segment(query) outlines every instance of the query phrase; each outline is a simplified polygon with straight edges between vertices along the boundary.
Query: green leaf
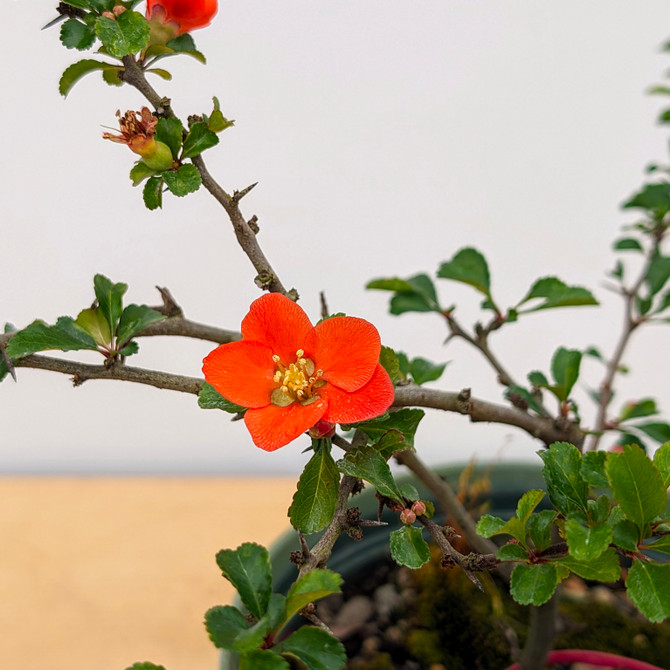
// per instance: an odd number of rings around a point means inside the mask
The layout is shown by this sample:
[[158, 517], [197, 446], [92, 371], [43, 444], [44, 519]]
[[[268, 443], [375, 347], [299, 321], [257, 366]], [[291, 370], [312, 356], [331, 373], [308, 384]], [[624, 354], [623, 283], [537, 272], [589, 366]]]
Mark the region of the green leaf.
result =
[[244, 543], [235, 550], [222, 550], [217, 553], [216, 558], [217, 563], [225, 578], [229, 580], [237, 590], [244, 605], [255, 618], [259, 619], [266, 613], [272, 590], [272, 578], [270, 561], [267, 549], [255, 543]]
[[500, 530], [505, 526], [506, 522], [504, 519], [487, 514], [483, 514], [476, 524], [476, 530], [477, 534], [485, 538], [489, 538], [500, 533]]
[[164, 666], [154, 664], [150, 662], [138, 662], [125, 669], [128, 670], [166, 670]]
[[597, 581], [610, 582], [615, 582], [620, 578], [621, 569], [616, 551], [610, 547], [600, 555], [597, 561], [589, 561], [587, 562], [579, 561], [573, 557], [569, 556], [559, 559], [557, 563], [566, 567], [584, 579]]
[[607, 494], [602, 494], [596, 499], [590, 499], [587, 501], [588, 505], [589, 517], [593, 524], [600, 524], [606, 522], [610, 515], [612, 503]]
[[380, 495], [397, 500], [402, 501], [402, 494], [395, 482], [389, 466], [383, 456], [372, 446], [365, 446], [347, 452], [344, 458], [336, 463], [340, 471], [347, 475], [365, 480], [374, 486]]
[[270, 628], [268, 617], [265, 614], [261, 619], [253, 624], [245, 630], [238, 632], [234, 642], [234, 650], [239, 653], [243, 653], [261, 647], [269, 632]]
[[182, 145], [182, 138], [183, 126], [181, 121], [174, 116], [169, 118], [160, 118], [156, 126], [156, 133], [155, 138], [164, 143], [169, 147], [174, 158], [177, 158]]
[[628, 403], [622, 408], [618, 419], [620, 423], [631, 419], [647, 417], [658, 413], [658, 411], [655, 400], [651, 398], [645, 398], [641, 400]]
[[552, 375], [559, 388], [557, 395], [561, 401], [566, 400], [569, 396], [572, 389], [578, 378], [582, 354], [580, 350], [569, 350], [559, 346], [552, 359], [551, 368]]
[[393, 384], [395, 384], [399, 381], [403, 381], [407, 378], [400, 370], [399, 360], [395, 351], [390, 347], [382, 346], [379, 359], [379, 362], [389, 375]]
[[526, 530], [525, 525], [517, 516], [513, 516], [498, 530], [499, 534], [507, 534], [513, 537], [521, 543], [525, 547], [527, 546], [526, 537]]
[[182, 160], [186, 158], [192, 158], [196, 156], [219, 143], [219, 139], [217, 135], [207, 127], [207, 124], [203, 122], [197, 122], [192, 125], [188, 134], [184, 140], [183, 147]]
[[247, 408], [235, 404], [228, 400], [223, 396], [212, 386], [208, 383], [204, 382], [200, 390], [198, 397], [198, 405], [204, 409], [220, 409], [226, 412], [234, 414], [244, 412]]
[[205, 615], [205, 624], [207, 632], [212, 642], [217, 648], [231, 650], [235, 649], [234, 642], [238, 634], [248, 629], [250, 625], [245, 616], [236, 607], [230, 606], [215, 606], [208, 610]]
[[337, 505], [340, 475], [328, 447], [322, 445], [318, 447], [301, 475], [288, 513], [292, 524], [295, 528], [307, 534], [315, 532], [325, 527], [331, 520]]
[[430, 550], [428, 545], [422, 536], [421, 528], [406, 525], [406, 526], [390, 533], [390, 549], [393, 560], [399, 565], [405, 566], [414, 569], [418, 569], [430, 560]]
[[112, 283], [106, 276], [97, 273], [94, 277], [94, 290], [99, 307], [107, 322], [112, 333], [116, 333], [117, 324], [122, 312], [122, 300], [123, 296], [127, 290], [127, 284], [123, 283]]
[[656, 254], [650, 261], [645, 278], [645, 282], [647, 286], [650, 296], [654, 296], [663, 288], [670, 277], [670, 257], [666, 257]]
[[76, 318], [76, 323], [88, 333], [95, 341], [99, 346], [106, 347], [111, 344], [111, 332], [109, 326], [101, 309], [99, 307], [82, 310]]
[[670, 535], [664, 535], [655, 541], [651, 543], [645, 545], [644, 550], [657, 551], [667, 554], [670, 554]]
[[582, 457], [582, 462], [580, 472], [583, 479], [591, 486], [599, 488], [604, 488], [610, 486], [605, 473], [605, 463], [607, 455], [606, 452], [600, 451], [585, 452]]
[[666, 489], [661, 476], [650, 460], [639, 447], [632, 445], [626, 445], [622, 453], [609, 453], [606, 462], [606, 473], [613, 493], [627, 517], [637, 525], [643, 536], [649, 523], [665, 509], [666, 499]]
[[241, 655], [239, 662], [238, 670], [290, 670], [289, 663], [272, 650], [266, 650], [254, 649]]
[[287, 639], [275, 646], [276, 651], [289, 658], [297, 658], [308, 670], [341, 670], [346, 664], [346, 652], [341, 642], [327, 631], [313, 627], [305, 626], [297, 630]]
[[658, 442], [663, 443], [670, 441], [670, 425], [665, 422], [648, 422], [650, 423], [636, 424], [634, 428], [641, 431]]
[[309, 603], [314, 602], [327, 596], [341, 591], [342, 577], [338, 574], [332, 571], [323, 569], [317, 569], [299, 578], [291, 587], [287, 595], [285, 619], [289, 620]]
[[366, 285], [366, 289], [373, 289], [394, 291], [395, 295], [391, 298], [390, 309], [391, 314], [397, 315], [407, 312], [441, 312], [434, 285], [431, 279], [425, 274], [419, 274], [407, 279], [394, 278], [373, 280]]
[[172, 74], [168, 71], [164, 69], [158, 68], [151, 68], [145, 71], [148, 73], [151, 73], [156, 75], [163, 79], [163, 80], [170, 81], [172, 80]]
[[528, 520], [527, 527], [527, 533], [536, 550], [541, 552], [548, 548], [551, 544], [552, 538], [551, 539], [552, 526], [557, 513], [553, 510], [542, 510], [541, 512], [533, 513]]
[[408, 445], [412, 448], [414, 447], [414, 437], [419, 424], [425, 414], [423, 410], [415, 408], [405, 408], [400, 410], [392, 412], [384, 417], [367, 422], [361, 423], [356, 426], [373, 440], [377, 440], [390, 430], [399, 430], [403, 435]]
[[143, 161], [139, 161], [131, 168], [129, 176], [132, 182], [132, 186], [138, 186], [143, 180], [153, 176], [157, 173], [153, 169], [148, 167]]
[[198, 190], [202, 182], [200, 174], [195, 166], [191, 164], [186, 164], [181, 166], [176, 170], [167, 171], [163, 173], [163, 178], [169, 190], [177, 197], [182, 197]]
[[110, 67], [110, 64], [92, 59], [83, 59], [69, 66], [63, 73], [59, 82], [59, 91], [62, 96], [66, 97], [72, 88], [82, 77], [91, 72], [98, 70], [104, 70]]
[[201, 52], [197, 50], [195, 43], [191, 35], [187, 33], [184, 33], [171, 40], [166, 45], [177, 53], [181, 53], [189, 55], [204, 64], [206, 63], [206, 58]]
[[581, 476], [581, 454], [575, 446], [564, 442], [556, 442], [551, 445], [548, 450], [538, 452], [544, 463], [542, 474], [547, 485], [547, 492], [554, 507], [565, 516], [576, 510], [587, 511], [588, 486]]
[[165, 320], [166, 316], [155, 310], [145, 305], [129, 304], [123, 311], [120, 318], [117, 333], [117, 343], [122, 346], [149, 325]]
[[622, 238], [614, 242], [613, 249], [619, 251], [623, 251], [630, 250], [643, 252], [643, 248], [641, 244], [637, 239], [633, 238]]
[[388, 430], [374, 445], [374, 447], [385, 461], [388, 461], [394, 453], [409, 448], [409, 447], [402, 433], [397, 430]]
[[570, 519], [565, 524], [566, 538], [571, 556], [580, 561], [588, 562], [597, 559], [608, 547], [612, 539], [612, 528], [608, 525], [601, 525], [591, 528], [583, 525], [577, 521]]
[[533, 393], [523, 387], [516, 385], [510, 385], [505, 391], [504, 397], [508, 400], [518, 402], [518, 397], [524, 400], [528, 407], [540, 415], [544, 415], [545, 411]]
[[516, 515], [524, 526], [537, 506], [545, 496], [545, 491], [537, 489], [532, 489], [523, 494], [517, 504]]
[[234, 121], [228, 119], [224, 117], [221, 111], [217, 109], [212, 112], [208, 119], [207, 124], [210, 130], [217, 133], [221, 132], [226, 129], [230, 127], [234, 126]]
[[654, 455], [653, 462], [656, 468], [662, 477], [664, 485], [667, 488], [670, 484], [670, 442], [667, 442], [658, 448]]
[[51, 350], [69, 351], [74, 350], [97, 350], [97, 345], [94, 339], [69, 316], [59, 317], [55, 325], [49, 326], [43, 321], [37, 320], [24, 329], [15, 334], [9, 342], [6, 349], [7, 356], [11, 359], [17, 359], [40, 351]]
[[641, 538], [639, 529], [631, 520], [625, 519], [616, 523], [613, 527], [613, 543], [617, 546], [628, 551], [637, 552]]
[[125, 11], [114, 19], [103, 16], [98, 17], [95, 23], [95, 33], [111, 56], [119, 58], [136, 53], [146, 48], [149, 40], [149, 24], [143, 15], [133, 11]]
[[415, 384], [421, 385], [427, 382], [434, 381], [440, 378], [446, 367], [447, 363], [437, 364], [423, 358], [417, 357], [412, 360], [410, 364], [410, 373]]
[[590, 291], [582, 287], [576, 286], [569, 286], [556, 277], [546, 277], [537, 280], [517, 306], [518, 307], [532, 300], [540, 300], [540, 302], [529, 308], [519, 311], [519, 313], [530, 313], [545, 309], [572, 306], [597, 305], [598, 303]]
[[623, 209], [633, 208], [646, 210], [654, 219], [661, 220], [670, 210], [670, 183], [662, 182], [664, 183], [649, 184], [645, 185], [642, 190], [632, 196], [627, 202], [622, 205]]
[[120, 77], [120, 75], [123, 70], [123, 68], [115, 66], [111, 66], [103, 69], [102, 74], [103, 81], [109, 85], [116, 86], [123, 86], [123, 81]]
[[70, 18], [62, 24], [60, 34], [60, 39], [63, 45], [68, 49], [87, 50], [92, 46], [96, 38], [94, 30], [86, 24], [74, 18]]
[[515, 567], [511, 575], [510, 592], [515, 601], [523, 605], [531, 604], [538, 606], [549, 600], [557, 586], [559, 580], [555, 566], [550, 563], [533, 565], [520, 564]]
[[162, 196], [164, 180], [162, 176], [155, 176], [148, 179], [143, 190], [143, 198], [146, 208], [153, 211], [158, 208], [162, 208]]
[[133, 341], [120, 348], [117, 353], [123, 356], [129, 356], [135, 354], [139, 351], [139, 345], [137, 342]]
[[660, 565], [650, 562], [644, 562], [640, 560], [634, 560], [626, 581], [627, 593], [636, 606], [647, 619], [655, 623], [659, 623], [670, 616], [670, 564]]
[[457, 281], [470, 285], [489, 298], [491, 297], [490, 288], [490, 277], [487, 263], [483, 255], [474, 248], [465, 248], [458, 251], [451, 260], [443, 263], [440, 267], [437, 273], [437, 277]]
[[496, 557], [502, 561], [527, 561], [529, 557], [528, 552], [523, 546], [515, 542], [511, 542], [504, 545], [497, 550]]

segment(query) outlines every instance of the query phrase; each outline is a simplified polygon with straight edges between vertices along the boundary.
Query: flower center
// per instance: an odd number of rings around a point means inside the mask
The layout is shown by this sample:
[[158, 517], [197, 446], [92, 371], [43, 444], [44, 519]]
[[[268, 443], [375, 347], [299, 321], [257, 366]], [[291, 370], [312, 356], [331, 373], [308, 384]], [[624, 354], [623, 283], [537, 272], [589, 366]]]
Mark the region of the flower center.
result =
[[303, 405], [309, 404], [317, 400], [318, 396], [314, 390], [324, 385], [325, 381], [320, 378], [323, 373], [322, 369], [317, 370], [313, 360], [304, 357], [304, 351], [300, 348], [296, 353], [296, 362], [285, 367], [281, 364], [279, 355], [273, 355], [273, 360], [277, 366], [273, 378], [280, 386], [271, 393], [271, 403], [283, 407], [290, 405], [296, 401]]

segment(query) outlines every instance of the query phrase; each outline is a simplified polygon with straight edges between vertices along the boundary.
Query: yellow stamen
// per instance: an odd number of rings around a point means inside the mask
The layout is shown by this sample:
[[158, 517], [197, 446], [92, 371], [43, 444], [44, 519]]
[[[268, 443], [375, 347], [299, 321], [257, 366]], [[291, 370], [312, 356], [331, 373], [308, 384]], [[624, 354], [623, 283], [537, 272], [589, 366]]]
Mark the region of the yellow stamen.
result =
[[279, 355], [273, 355], [272, 360], [276, 365], [276, 369], [273, 375], [273, 381], [280, 385], [273, 394], [272, 402], [281, 406], [286, 406], [295, 401], [305, 405], [315, 401], [319, 395], [314, 392], [326, 383], [318, 378], [323, 374], [322, 370], [315, 370], [316, 366], [312, 360], [304, 357], [304, 350], [298, 349], [296, 353], [296, 361], [285, 367], [281, 364], [281, 359]]

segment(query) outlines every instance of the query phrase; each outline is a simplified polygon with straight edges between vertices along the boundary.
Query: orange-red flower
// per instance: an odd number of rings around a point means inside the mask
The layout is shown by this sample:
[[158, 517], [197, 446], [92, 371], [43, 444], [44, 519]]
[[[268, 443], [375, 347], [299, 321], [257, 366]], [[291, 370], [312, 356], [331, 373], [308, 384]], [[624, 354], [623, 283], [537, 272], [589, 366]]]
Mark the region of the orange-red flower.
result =
[[151, 21], [152, 19], [162, 23], [176, 23], [176, 35], [207, 26], [217, 11], [217, 0], [147, 0], [146, 18]]
[[242, 340], [219, 346], [204, 359], [203, 370], [206, 381], [231, 402], [247, 408], [243, 418], [255, 444], [264, 450], [273, 451], [287, 444], [322, 420], [333, 423], [351, 423], [371, 419], [385, 412], [392, 403], [394, 395], [392, 382], [384, 369], [378, 362], [381, 346], [379, 334], [373, 325], [360, 318], [341, 316], [329, 318], [313, 327], [303, 309], [281, 294], [271, 293], [252, 302], [249, 312], [242, 322]]

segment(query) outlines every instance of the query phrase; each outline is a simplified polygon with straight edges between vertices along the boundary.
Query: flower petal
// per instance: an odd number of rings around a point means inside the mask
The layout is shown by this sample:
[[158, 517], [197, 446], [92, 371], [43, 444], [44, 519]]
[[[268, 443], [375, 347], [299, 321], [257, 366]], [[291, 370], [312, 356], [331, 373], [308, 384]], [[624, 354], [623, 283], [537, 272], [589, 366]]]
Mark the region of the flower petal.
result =
[[359, 389], [369, 381], [378, 362], [381, 349], [381, 343], [379, 333], [373, 325], [362, 319], [354, 317], [333, 317], [323, 321], [313, 328], [306, 336], [303, 347], [306, 356], [314, 361], [318, 369], [323, 370], [323, 379], [346, 391], [353, 391]]
[[254, 341], [238, 341], [219, 346], [204, 359], [202, 368], [206, 381], [228, 400], [241, 406], [254, 408], [263, 407], [270, 403], [270, 394], [278, 384], [272, 379], [277, 366], [272, 359], [272, 351], [264, 344]]
[[394, 398], [394, 387], [386, 370], [378, 363], [369, 382], [355, 392], [347, 392], [331, 384], [325, 385], [319, 392], [320, 397], [328, 402], [328, 407], [322, 419], [335, 423], [353, 423], [374, 418], [384, 413], [392, 405]]
[[241, 330], [244, 340], [253, 340], [265, 343], [274, 353], [280, 356], [282, 364], [286, 366], [296, 360], [296, 351], [300, 348], [307, 334], [312, 328], [311, 322], [302, 308], [288, 298], [278, 293], [270, 293], [262, 296], [251, 304], [249, 312], [242, 322]]
[[291, 442], [312, 427], [321, 417], [326, 409], [326, 403], [320, 400], [307, 405], [302, 405], [295, 403], [283, 408], [271, 404], [263, 408], [247, 410], [244, 416], [245, 423], [256, 446], [267, 451], [273, 451]]

